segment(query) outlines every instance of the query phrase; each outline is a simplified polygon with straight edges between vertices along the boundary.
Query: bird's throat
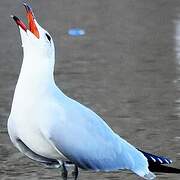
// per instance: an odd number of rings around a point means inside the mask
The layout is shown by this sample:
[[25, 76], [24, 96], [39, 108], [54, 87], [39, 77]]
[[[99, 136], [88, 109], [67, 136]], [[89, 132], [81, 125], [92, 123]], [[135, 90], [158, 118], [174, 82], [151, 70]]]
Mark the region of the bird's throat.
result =
[[17, 84], [16, 89], [16, 91], [18, 91], [22, 93], [26, 93], [30, 94], [34, 93], [38, 93], [47, 89], [50, 87], [54, 86], [55, 82], [54, 81], [54, 77], [53, 73], [54, 69], [54, 65], [46, 62], [50, 61], [46, 59], [28, 59], [24, 58], [21, 69]]

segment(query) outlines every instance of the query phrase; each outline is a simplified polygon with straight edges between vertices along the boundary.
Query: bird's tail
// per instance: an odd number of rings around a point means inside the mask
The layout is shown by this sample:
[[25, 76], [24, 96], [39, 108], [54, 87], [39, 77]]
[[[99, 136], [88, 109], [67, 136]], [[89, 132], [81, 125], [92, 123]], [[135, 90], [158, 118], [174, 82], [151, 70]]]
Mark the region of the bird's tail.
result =
[[180, 174], [180, 169], [172, 167], [166, 166], [163, 164], [171, 164], [172, 162], [173, 161], [168, 158], [161, 156], [157, 156], [143, 151], [138, 149], [141, 153], [142, 152], [147, 159], [149, 164], [149, 170], [153, 172], [158, 172], [169, 173], [173, 173]]

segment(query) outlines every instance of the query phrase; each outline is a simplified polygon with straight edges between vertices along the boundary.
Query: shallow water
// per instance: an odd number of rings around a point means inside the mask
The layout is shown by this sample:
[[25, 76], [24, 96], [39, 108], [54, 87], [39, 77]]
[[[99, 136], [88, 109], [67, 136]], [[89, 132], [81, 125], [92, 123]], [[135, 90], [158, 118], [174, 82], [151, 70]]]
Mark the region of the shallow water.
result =
[[[84, 0], [68, 1], [58, 0], [48, 1], [40, 0], [31, 2], [37, 18], [41, 25], [47, 29], [51, 33], [54, 38], [56, 46], [56, 58], [55, 77], [57, 83], [65, 93], [96, 111], [107, 121], [116, 132], [133, 144], [140, 148], [153, 153], [165, 155], [175, 160], [173, 165], [180, 168], [180, 0], [158, 0], [154, 1], [134, 0], [113, 0], [109, 1], [105, 0]], [[16, 150], [11, 143], [7, 134], [6, 125], [10, 109], [13, 93], [21, 65], [22, 53], [19, 35], [16, 25], [10, 20], [10, 14], [14, 13], [21, 16], [24, 20], [24, 10], [18, 1], [5, 0], [0, 2], [0, 30], [1, 34], [0, 47], [0, 135], [0, 179], [5, 180], [19, 180], [60, 179], [58, 170], [47, 169], [41, 166], [25, 157]], [[128, 172], [98, 173], [94, 173], [81, 171], [79, 179], [110, 179], [114, 180], [119, 179], [141, 179], [135, 175]], [[67, 31], [73, 27], [80, 27], [86, 30], [86, 35], [82, 37], [69, 37]], [[178, 180], [180, 176], [174, 175], [162, 174], [158, 174], [158, 179], [165, 179]]]

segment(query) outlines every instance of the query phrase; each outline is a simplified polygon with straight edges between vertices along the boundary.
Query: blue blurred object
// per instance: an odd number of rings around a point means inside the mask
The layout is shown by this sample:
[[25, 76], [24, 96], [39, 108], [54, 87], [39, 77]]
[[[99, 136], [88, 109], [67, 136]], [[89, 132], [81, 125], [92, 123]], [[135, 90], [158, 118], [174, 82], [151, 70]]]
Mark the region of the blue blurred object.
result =
[[72, 28], [68, 30], [68, 34], [72, 36], [81, 36], [85, 35], [85, 31], [83, 29], [77, 28]]

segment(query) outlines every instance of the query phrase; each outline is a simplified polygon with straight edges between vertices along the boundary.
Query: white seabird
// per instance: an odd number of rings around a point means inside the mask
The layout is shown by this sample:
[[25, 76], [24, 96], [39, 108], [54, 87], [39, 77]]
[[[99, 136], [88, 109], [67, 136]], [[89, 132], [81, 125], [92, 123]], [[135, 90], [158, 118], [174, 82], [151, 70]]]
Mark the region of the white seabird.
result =
[[19, 28], [21, 37], [24, 56], [19, 78], [16, 86], [10, 115], [8, 121], [8, 132], [12, 142], [21, 152], [30, 158], [46, 165], [54, 167], [61, 167], [63, 177], [67, 178], [66, 162], [75, 164], [75, 170], [74, 174], [76, 179], [78, 175], [78, 168], [100, 171], [111, 171], [123, 169], [129, 170], [135, 173], [145, 179], [154, 179], [155, 175], [149, 170], [149, 166], [156, 163], [163, 164], [172, 162], [168, 159], [140, 151], [123, 139], [110, 128], [101, 117], [91, 110], [74, 100], [66, 96], [55, 84], [53, 72], [54, 72], [55, 54], [54, 44], [50, 34], [39, 25], [36, 20], [30, 7], [26, 4], [23, 4], [26, 8], [28, 23], [29, 21], [29, 30], [26, 26], [17, 16], [12, 16]]

